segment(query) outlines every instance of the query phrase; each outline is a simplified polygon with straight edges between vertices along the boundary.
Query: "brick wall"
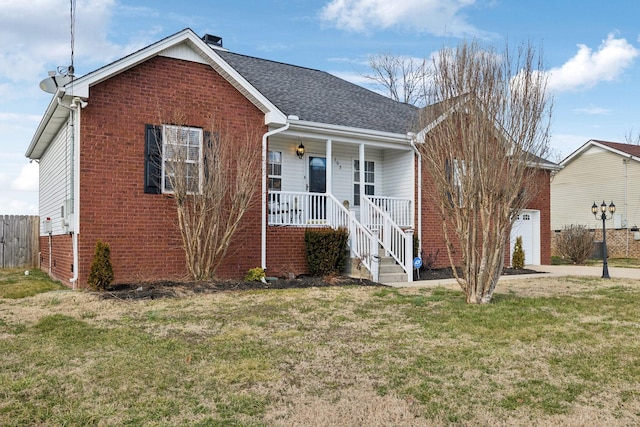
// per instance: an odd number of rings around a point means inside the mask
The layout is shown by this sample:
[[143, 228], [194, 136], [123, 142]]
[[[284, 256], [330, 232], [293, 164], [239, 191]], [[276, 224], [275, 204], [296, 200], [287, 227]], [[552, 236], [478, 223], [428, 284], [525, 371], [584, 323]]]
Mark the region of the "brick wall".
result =
[[[184, 256], [176, 223], [175, 202], [166, 195], [144, 194], [144, 160], [145, 124], [161, 125], [180, 115], [185, 125], [210, 129], [213, 117], [224, 117], [226, 124], [240, 133], [247, 123], [263, 125], [264, 115], [241, 94], [208, 65], [161, 57], [156, 57], [91, 88], [89, 104], [82, 110], [80, 160], [81, 187], [80, 191], [79, 284], [85, 286], [97, 238], [110, 244], [116, 282], [182, 277], [186, 274]], [[254, 207], [243, 222], [242, 234], [236, 237], [229, 251], [229, 259], [218, 272], [221, 277], [242, 276], [249, 269], [260, 265], [260, 209]], [[261, 142], [259, 137], [255, 140], [256, 150], [260, 150]], [[256, 188], [260, 188], [260, 182], [256, 182]]]
[[[443, 231], [443, 219], [437, 211], [432, 201], [437, 196], [429, 184], [431, 179], [424, 167], [422, 177], [423, 182], [422, 215], [422, 247], [425, 258], [437, 255], [434, 267], [439, 268], [450, 266]], [[540, 211], [541, 264], [550, 264], [551, 258], [550, 200], [550, 172], [546, 170], [539, 170], [536, 174], [536, 187], [538, 192], [527, 208]], [[455, 245], [453, 257], [456, 264], [461, 264], [461, 256], [458, 245]], [[510, 258], [509, 250], [510, 246], [508, 241], [505, 253], [505, 265], [508, 265]], [[453, 224], [449, 224], [450, 237], [455, 240]]]
[[[72, 269], [73, 263], [73, 254], [72, 237], [68, 234], [52, 235], [50, 240], [49, 236], [40, 236], [39, 240], [40, 250], [40, 269], [45, 272], [49, 272], [51, 266], [51, 277], [61, 282], [66, 285], [70, 284], [69, 279], [73, 277], [73, 273]], [[50, 263], [49, 251], [51, 245], [51, 261]]]
[[534, 199], [529, 203], [528, 208], [540, 211], [540, 260], [542, 265], [549, 265], [551, 262], [551, 253], [550, 198], [550, 181], [551, 183], [550, 171], [546, 170], [538, 170], [536, 178], [536, 188], [538, 192]]
[[267, 230], [267, 276], [282, 277], [288, 277], [290, 274], [297, 275], [308, 273], [304, 240], [305, 228], [299, 227], [281, 227], [269, 226]]

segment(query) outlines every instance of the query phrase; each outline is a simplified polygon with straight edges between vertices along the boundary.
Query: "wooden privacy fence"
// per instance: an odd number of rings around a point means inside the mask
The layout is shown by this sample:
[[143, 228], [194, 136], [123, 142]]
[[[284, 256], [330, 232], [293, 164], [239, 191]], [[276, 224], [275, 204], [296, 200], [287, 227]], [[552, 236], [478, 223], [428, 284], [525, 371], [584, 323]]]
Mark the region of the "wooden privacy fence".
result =
[[0, 268], [34, 268], [39, 266], [39, 216], [11, 215], [1, 215], [0, 220]]

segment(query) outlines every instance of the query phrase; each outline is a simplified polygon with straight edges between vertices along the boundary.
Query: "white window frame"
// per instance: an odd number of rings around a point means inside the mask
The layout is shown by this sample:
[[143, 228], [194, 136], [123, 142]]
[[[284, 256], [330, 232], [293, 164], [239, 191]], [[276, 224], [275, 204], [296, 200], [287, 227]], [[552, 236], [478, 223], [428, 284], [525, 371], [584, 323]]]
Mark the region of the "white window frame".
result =
[[[268, 191], [282, 191], [282, 151], [270, 150], [268, 153], [268, 163], [267, 167], [268, 183]], [[276, 189], [272, 184], [275, 180], [279, 180], [280, 184], [280, 188]], [[275, 170], [277, 166], [279, 166], [279, 170]], [[276, 159], [275, 158], [277, 154], [277, 159]], [[272, 160], [279, 160], [275, 161]]]
[[[364, 162], [365, 167], [364, 168], [365, 195], [375, 195], [375, 162], [366, 160]], [[353, 198], [354, 206], [361, 206], [360, 198], [363, 194], [360, 190], [360, 176], [359, 159], [354, 159], [353, 162], [353, 185]]]
[[[168, 165], [172, 162], [183, 161], [188, 165], [194, 165], [197, 172], [197, 191], [188, 191], [188, 194], [198, 194], [202, 192], [203, 178], [203, 129], [199, 128], [170, 125], [162, 125], [162, 159], [161, 186], [163, 194], [174, 194], [169, 178], [170, 172]], [[186, 147], [186, 159], [180, 159], [170, 154], [177, 152], [174, 147]]]

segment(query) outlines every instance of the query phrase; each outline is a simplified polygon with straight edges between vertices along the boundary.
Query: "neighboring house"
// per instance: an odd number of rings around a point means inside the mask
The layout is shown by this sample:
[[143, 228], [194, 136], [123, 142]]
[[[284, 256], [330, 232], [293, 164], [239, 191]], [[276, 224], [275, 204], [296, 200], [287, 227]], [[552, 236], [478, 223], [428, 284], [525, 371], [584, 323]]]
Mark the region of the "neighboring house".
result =
[[[599, 206], [604, 200], [608, 205], [613, 201], [616, 206], [616, 211], [611, 220], [606, 221], [607, 229], [625, 230], [624, 235], [607, 234], [610, 255], [629, 256], [629, 251], [633, 249], [635, 234], [627, 233], [626, 229], [636, 231], [640, 223], [640, 188], [637, 184], [640, 180], [640, 146], [636, 145], [596, 140], [589, 140], [560, 163], [562, 169], [554, 176], [551, 186], [551, 230], [559, 231], [564, 227], [574, 224], [587, 226], [597, 231], [602, 228], [602, 220], [594, 218], [590, 208], [594, 202]], [[613, 242], [614, 237], [621, 242]]]
[[[255, 148], [263, 152], [262, 178], [254, 185], [261, 190], [259, 207], [245, 215], [243, 231], [235, 236], [228, 255], [218, 273], [221, 277], [241, 277], [251, 268], [262, 266], [270, 276], [306, 273], [304, 234], [306, 227], [349, 227], [351, 256], [374, 278], [383, 281], [412, 280], [413, 230], [421, 241], [425, 256], [441, 250], [435, 266], [447, 266], [441, 224], [422, 192], [428, 184], [416, 153], [413, 128], [420, 109], [390, 99], [324, 72], [237, 54], [224, 49], [219, 38], [208, 35], [202, 38], [186, 29], [58, 88], [52, 99], [25, 155], [40, 162], [41, 267], [63, 282], [85, 287], [96, 241], [100, 239], [110, 244], [116, 282], [184, 277], [185, 263], [176, 222], [175, 204], [152, 174], [150, 140], [173, 128], [169, 119], [160, 119], [160, 112], [179, 108], [196, 144], [203, 144], [212, 112], [232, 125], [255, 124], [263, 127], [262, 138], [255, 141]], [[530, 253], [529, 264], [550, 262], [549, 177], [555, 165], [546, 161], [539, 173], [540, 195], [524, 213]], [[384, 258], [378, 263], [377, 252]]]

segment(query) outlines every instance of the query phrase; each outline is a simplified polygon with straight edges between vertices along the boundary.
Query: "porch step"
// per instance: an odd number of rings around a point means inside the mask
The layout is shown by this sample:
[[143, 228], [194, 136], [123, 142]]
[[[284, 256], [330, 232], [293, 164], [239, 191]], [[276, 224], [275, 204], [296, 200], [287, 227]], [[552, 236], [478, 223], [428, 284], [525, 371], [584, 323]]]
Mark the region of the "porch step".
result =
[[[380, 256], [379, 273], [378, 277], [378, 281], [383, 284], [387, 283], [400, 282], [407, 282], [407, 275], [402, 267], [396, 263], [394, 258], [385, 256]], [[384, 255], [384, 253], [380, 254]]]

